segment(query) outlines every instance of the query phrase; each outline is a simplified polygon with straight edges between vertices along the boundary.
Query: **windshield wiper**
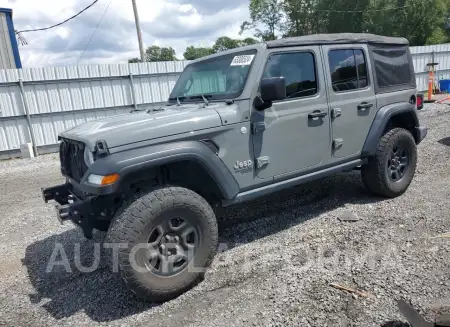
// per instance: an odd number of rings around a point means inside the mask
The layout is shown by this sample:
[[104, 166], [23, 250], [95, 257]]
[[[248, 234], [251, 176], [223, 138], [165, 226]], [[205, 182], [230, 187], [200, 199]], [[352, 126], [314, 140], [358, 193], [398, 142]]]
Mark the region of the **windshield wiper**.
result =
[[187, 98], [184, 96], [177, 96], [175, 97], [169, 97], [169, 100], [177, 100], [177, 99], [181, 101], [182, 101]]
[[212, 98], [213, 96], [214, 95], [205, 94], [207, 95], [200, 94], [198, 95], [186, 96], [182, 96], [172, 97], [168, 99], [174, 101], [176, 101], [178, 106], [182, 104], [180, 103], [185, 100], [188, 100], [201, 99], [204, 101], [205, 105], [209, 105], [209, 100], [208, 102], [207, 98]]
[[209, 100], [208, 102], [207, 98], [211, 98], [213, 96], [211, 95], [206, 95], [200, 94], [202, 95], [196, 95], [188, 97], [188, 99], [202, 99], [207, 107], [208, 104], [209, 106]]
[[210, 105], [209, 104], [209, 102], [202, 94], [202, 98], [205, 103], [206, 106]]

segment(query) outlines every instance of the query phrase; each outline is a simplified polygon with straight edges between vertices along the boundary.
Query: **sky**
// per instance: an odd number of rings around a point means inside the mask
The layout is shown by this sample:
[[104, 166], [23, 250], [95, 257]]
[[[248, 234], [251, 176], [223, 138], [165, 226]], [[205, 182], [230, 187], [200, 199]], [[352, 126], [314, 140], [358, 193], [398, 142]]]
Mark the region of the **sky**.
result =
[[[74, 19], [59, 27], [45, 31], [22, 33], [29, 45], [19, 46], [23, 68], [33, 67], [115, 63], [125, 63], [129, 58], [140, 57], [131, 0], [99, 0], [95, 5]], [[235, 38], [250, 36], [246, 34], [239, 36], [240, 23], [248, 19], [248, 0], [136, 0], [140, 17], [142, 33], [145, 47], [152, 45], [171, 46], [175, 49], [178, 58], [182, 59], [185, 48], [190, 45], [201, 46], [211, 46], [219, 36], [227, 36]], [[94, 0], [0, 0], [0, 7], [13, 9], [13, 19], [16, 30], [39, 28], [56, 24], [75, 14]], [[86, 47], [107, 7], [106, 12], [88, 47]]]

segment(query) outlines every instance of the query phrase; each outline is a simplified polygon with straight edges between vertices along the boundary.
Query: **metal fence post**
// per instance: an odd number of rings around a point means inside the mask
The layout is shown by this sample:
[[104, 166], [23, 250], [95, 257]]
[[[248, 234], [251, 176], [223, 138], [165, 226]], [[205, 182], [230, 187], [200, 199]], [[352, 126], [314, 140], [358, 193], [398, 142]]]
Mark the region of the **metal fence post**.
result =
[[25, 94], [23, 82], [22, 78], [19, 78], [19, 80], [20, 90], [22, 103], [25, 111], [27, 123], [28, 126], [32, 144], [34, 152], [34, 155], [37, 156], [39, 155], [35, 138], [31, 122], [31, 116], [30, 118], [28, 103]]
[[133, 75], [131, 72], [129, 75], [130, 79], [131, 93], [133, 103], [134, 107], [134, 110], [137, 110], [137, 104], [135, 92], [134, 86]]

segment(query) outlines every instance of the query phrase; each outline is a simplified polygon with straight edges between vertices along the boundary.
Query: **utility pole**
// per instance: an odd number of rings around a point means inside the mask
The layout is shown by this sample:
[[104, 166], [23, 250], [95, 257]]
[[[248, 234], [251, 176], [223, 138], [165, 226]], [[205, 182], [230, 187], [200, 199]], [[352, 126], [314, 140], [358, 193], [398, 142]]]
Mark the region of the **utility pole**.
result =
[[137, 33], [138, 40], [140, 52], [141, 60], [141, 62], [144, 62], [145, 60], [144, 47], [143, 47], [141, 30], [140, 27], [139, 17], [136, 2], [136, 0], [132, 0], [133, 9], [134, 11], [135, 21]]

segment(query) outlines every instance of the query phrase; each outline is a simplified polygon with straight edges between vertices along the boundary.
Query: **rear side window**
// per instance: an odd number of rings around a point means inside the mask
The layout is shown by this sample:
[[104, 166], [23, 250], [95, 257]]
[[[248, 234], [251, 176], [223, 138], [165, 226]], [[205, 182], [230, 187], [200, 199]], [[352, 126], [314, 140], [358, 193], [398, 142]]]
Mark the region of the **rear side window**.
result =
[[318, 87], [316, 75], [314, 55], [310, 52], [295, 52], [289, 53], [272, 54], [269, 58], [262, 78], [277, 77], [284, 77], [286, 82], [286, 99], [299, 98], [315, 95], [318, 91]]
[[342, 49], [338, 50], [330, 50], [329, 55], [329, 62], [332, 84], [333, 90], [336, 92], [349, 91], [367, 87], [368, 85], [368, 78], [366, 61], [364, 53], [361, 49]]
[[373, 60], [374, 61], [377, 84], [379, 88], [410, 84], [414, 84], [410, 63], [408, 49], [406, 46], [388, 46], [376, 45], [372, 46]]

